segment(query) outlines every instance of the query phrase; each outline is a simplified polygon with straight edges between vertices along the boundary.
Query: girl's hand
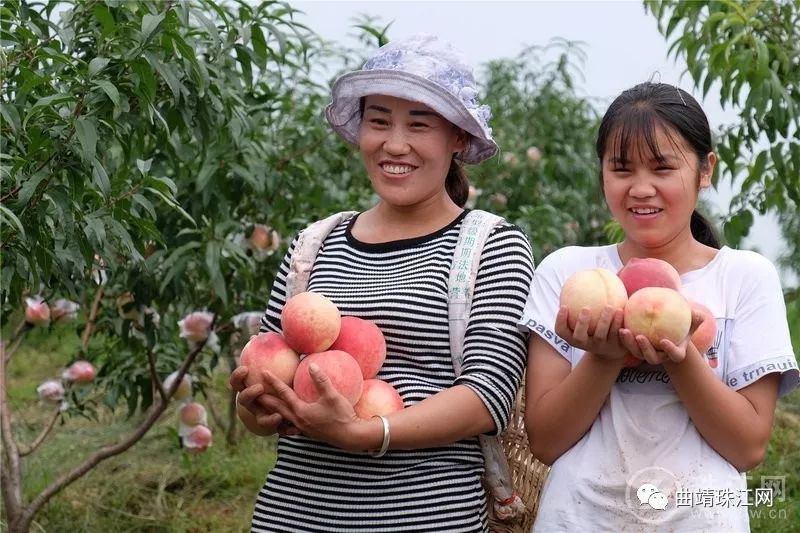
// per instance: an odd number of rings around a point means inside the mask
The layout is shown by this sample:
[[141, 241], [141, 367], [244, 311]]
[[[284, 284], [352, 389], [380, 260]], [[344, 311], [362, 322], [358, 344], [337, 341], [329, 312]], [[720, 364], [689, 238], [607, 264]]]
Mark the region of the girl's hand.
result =
[[677, 345], [667, 339], [663, 339], [658, 343], [659, 351], [645, 335], [634, 335], [630, 330], [622, 328], [619, 333], [624, 345], [635, 356], [646, 361], [652, 365], [658, 365], [668, 361], [675, 363], [683, 362], [690, 350], [699, 353], [690, 340], [692, 335], [705, 319], [702, 313], [693, 310], [690, 330], [688, 335]]
[[326, 442], [342, 449], [353, 451], [363, 451], [368, 447], [362, 443], [358, 429], [366, 423], [357, 417], [353, 408], [349, 401], [335, 389], [327, 375], [315, 364], [311, 364], [309, 368], [312, 380], [320, 395], [316, 402], [306, 402], [299, 398], [292, 389], [269, 372], [264, 372], [265, 383], [274, 389], [275, 394], [262, 397], [264, 405], [281, 416], [305, 436]]
[[621, 342], [619, 334], [623, 319], [623, 309], [616, 309], [607, 304], [601, 313], [594, 331], [589, 335], [590, 315], [590, 308], [583, 308], [578, 315], [574, 331], [568, 326], [569, 311], [566, 306], [562, 306], [557, 314], [555, 328], [556, 334], [572, 346], [579, 348], [592, 353], [604, 359], [622, 361], [628, 350]]
[[265, 404], [264, 400], [267, 396], [263, 384], [259, 383], [247, 386], [246, 379], [250, 371], [245, 365], [235, 368], [230, 377], [229, 382], [232, 389], [237, 392], [237, 405], [245, 410], [250, 414], [258, 429], [267, 434], [277, 433], [283, 436], [296, 435], [300, 432], [289, 423], [277, 412], [269, 408], [269, 404]]

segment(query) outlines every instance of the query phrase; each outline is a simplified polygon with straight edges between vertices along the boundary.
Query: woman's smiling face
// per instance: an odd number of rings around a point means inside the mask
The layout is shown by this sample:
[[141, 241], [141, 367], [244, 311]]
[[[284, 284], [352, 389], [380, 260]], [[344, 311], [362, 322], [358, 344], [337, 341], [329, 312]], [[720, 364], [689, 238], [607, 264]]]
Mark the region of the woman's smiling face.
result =
[[374, 191], [386, 203], [399, 206], [411, 206], [441, 195], [446, 195], [445, 182], [454, 155], [465, 148], [465, 135], [451, 123], [424, 104], [390, 96], [380, 95], [370, 95], [365, 98], [363, 115], [359, 132], [359, 148]]

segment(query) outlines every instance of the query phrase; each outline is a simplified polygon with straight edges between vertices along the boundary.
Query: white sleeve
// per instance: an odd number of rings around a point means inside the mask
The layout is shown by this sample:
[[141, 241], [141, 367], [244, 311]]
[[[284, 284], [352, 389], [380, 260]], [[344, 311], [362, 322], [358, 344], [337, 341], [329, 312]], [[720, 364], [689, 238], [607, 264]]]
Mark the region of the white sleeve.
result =
[[565, 271], [565, 264], [564, 257], [568, 249], [562, 249], [549, 255], [543, 260], [535, 271], [522, 316], [518, 325], [520, 329], [537, 334], [547, 342], [561, 355], [572, 363], [573, 349], [566, 341], [557, 336], [554, 330], [554, 326], [559, 307], [560, 294], [563, 283], [569, 273]]
[[737, 302], [729, 345], [729, 358], [726, 363], [725, 382], [736, 391], [747, 386], [768, 374], [782, 373], [779, 391], [779, 397], [789, 393], [800, 384], [800, 375], [791, 343], [784, 299], [776, 269], [767, 259], [755, 254], [748, 254], [748, 267], [741, 277], [741, 288]]

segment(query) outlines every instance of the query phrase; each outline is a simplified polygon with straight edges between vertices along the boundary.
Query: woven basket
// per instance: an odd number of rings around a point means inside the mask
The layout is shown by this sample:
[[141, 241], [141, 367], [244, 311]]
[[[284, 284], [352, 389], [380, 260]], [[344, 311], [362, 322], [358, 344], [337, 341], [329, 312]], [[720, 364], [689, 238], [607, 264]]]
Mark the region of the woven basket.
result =
[[538, 510], [539, 496], [549, 471], [549, 467], [535, 459], [531, 453], [524, 421], [525, 405], [525, 389], [523, 380], [523, 384], [517, 394], [508, 426], [500, 437], [511, 471], [513, 483], [516, 492], [522, 499], [526, 507], [525, 513], [511, 521], [500, 521], [493, 515], [493, 506], [489, 504], [489, 530], [493, 533], [530, 533]]

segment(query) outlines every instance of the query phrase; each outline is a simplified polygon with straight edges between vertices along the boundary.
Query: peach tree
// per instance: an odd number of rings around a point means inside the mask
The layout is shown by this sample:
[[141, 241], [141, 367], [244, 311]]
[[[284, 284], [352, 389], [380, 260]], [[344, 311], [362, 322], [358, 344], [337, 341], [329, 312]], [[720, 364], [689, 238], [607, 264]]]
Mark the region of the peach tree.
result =
[[610, 217], [600, 192], [594, 143], [599, 118], [591, 100], [578, 94], [576, 79], [580, 77], [584, 52], [578, 44], [557, 39], [546, 45], [529, 47], [514, 58], [491, 61], [486, 67], [484, 73], [486, 100], [493, 112], [492, 125], [494, 135], [501, 149], [499, 156], [486, 162], [472, 173], [476, 189], [475, 205], [503, 215], [523, 228], [529, 237], [536, 261], [555, 249], [570, 244], [589, 245], [605, 242], [604, 228]]
[[[311, 219], [336, 209], [361, 205], [370, 198], [366, 182], [355, 170], [358, 161], [347, 147], [334, 140], [320, 113], [327, 99], [326, 74], [312, 71], [311, 64], [340, 68], [354, 56], [328, 49], [312, 31], [297, 21], [295, 10], [283, 2], [143, 1], [38, 2], [10, 0], [0, 7], [1, 128], [0, 283], [4, 343], [0, 369], [0, 399], [3, 447], [2, 482], [4, 519], [10, 531], [27, 531], [46, 501], [104, 460], [124, 452], [142, 438], [169, 406], [171, 397], [184, 395], [185, 377], [192, 373], [195, 393], [202, 392], [213, 369], [222, 362], [233, 365], [235, 350], [254, 323], [243, 311], [261, 312], [286, 239]], [[81, 348], [69, 357], [66, 375], [54, 368], [54, 379], [42, 384], [38, 394], [54, 415], [33, 443], [19, 443], [8, 401], [8, 365], [31, 327], [50, 327], [65, 316], [76, 319]], [[59, 475], [29, 502], [22, 495], [24, 464], [59, 420], [78, 414], [90, 416], [100, 407], [139, 414], [137, 427], [118, 441], [101, 446]], [[181, 418], [201, 427], [206, 415], [195, 406], [181, 411]], [[200, 431], [184, 439], [185, 447], [202, 449], [210, 436]], [[228, 417], [229, 439], [236, 427]]]
[[777, 214], [787, 244], [786, 265], [797, 273], [800, 250], [796, 223], [800, 196], [800, 65], [800, 3], [795, 1], [779, 2], [721, 2], [703, 3], [668, 0], [646, 0], [645, 7], [658, 21], [660, 31], [670, 42], [670, 49], [673, 54], [686, 60], [687, 70], [696, 87], [704, 96], [718, 87], [722, 106], [733, 108], [738, 116], [736, 121], [721, 128], [716, 144], [723, 170], [720, 177], [729, 181], [735, 192], [724, 226], [725, 238], [734, 245], [747, 236], [754, 219], [753, 212]]

